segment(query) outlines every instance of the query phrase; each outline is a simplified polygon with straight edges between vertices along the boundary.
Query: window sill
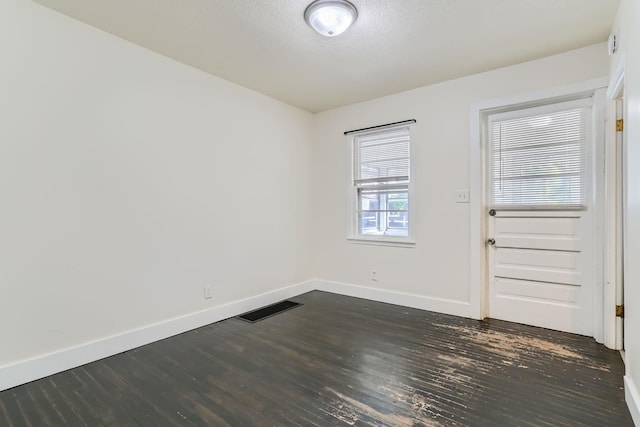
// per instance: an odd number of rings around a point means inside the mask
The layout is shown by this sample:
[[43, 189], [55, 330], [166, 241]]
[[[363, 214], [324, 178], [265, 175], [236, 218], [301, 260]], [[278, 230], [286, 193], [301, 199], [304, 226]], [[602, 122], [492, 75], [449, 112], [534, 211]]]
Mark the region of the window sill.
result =
[[354, 237], [348, 237], [347, 239], [350, 243], [355, 244], [371, 245], [384, 246], [401, 247], [408, 248], [415, 248], [415, 241], [409, 238], [380, 237], [371, 237], [358, 236]]

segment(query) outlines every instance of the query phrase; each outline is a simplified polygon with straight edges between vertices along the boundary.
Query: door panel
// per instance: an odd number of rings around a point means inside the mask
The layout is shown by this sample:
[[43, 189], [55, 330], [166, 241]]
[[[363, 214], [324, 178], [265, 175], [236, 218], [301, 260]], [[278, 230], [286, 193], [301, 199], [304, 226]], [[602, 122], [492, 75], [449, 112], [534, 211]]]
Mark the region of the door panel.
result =
[[[624, 250], [625, 244], [625, 216], [627, 199], [626, 196], [626, 187], [627, 185], [625, 176], [626, 156], [624, 129], [616, 132], [616, 217], [616, 276], [615, 280], [616, 286], [616, 305], [620, 305], [624, 306], [624, 296], [625, 292], [624, 273], [625, 254]], [[616, 349], [624, 349], [624, 338], [626, 323], [625, 319], [617, 316], [615, 320], [616, 326]], [[616, 120], [624, 120], [624, 105], [623, 98], [616, 100]]]
[[551, 237], [529, 236], [525, 237], [515, 236], [506, 236], [501, 238], [501, 247], [518, 247], [542, 250], [578, 251], [580, 251], [580, 241], [571, 238]]
[[499, 238], [501, 247], [524, 248], [547, 250], [580, 251], [580, 239], [578, 238], [579, 216], [567, 217], [552, 217], [548, 215], [560, 215], [560, 212], [539, 212], [531, 211], [522, 216], [524, 212], [519, 211], [510, 213], [511, 216], [503, 216], [504, 213], [496, 217], [494, 226], [495, 230], [493, 234], [494, 238]]
[[547, 302], [562, 303], [575, 306], [578, 301], [579, 287], [572, 285], [565, 285], [553, 283], [536, 282], [524, 280], [496, 278], [496, 293], [498, 297], [527, 300], [537, 300], [533, 302], [545, 303]]
[[578, 268], [579, 260], [579, 252], [570, 252], [508, 248], [497, 247], [494, 273], [495, 277], [507, 277], [526, 280], [577, 285], [581, 284], [581, 274]]
[[557, 330], [587, 335], [591, 335], [584, 328], [585, 311], [580, 307], [581, 289], [575, 286], [515, 280], [511, 279], [496, 278], [491, 287], [491, 317]]
[[586, 260], [589, 255], [588, 247], [589, 237], [583, 231], [589, 229], [590, 215], [585, 211], [570, 212], [562, 211], [500, 211], [489, 219], [489, 235], [496, 242], [488, 248], [490, 282], [489, 309], [490, 317], [575, 333], [590, 335], [591, 329], [588, 317], [591, 300], [589, 265]]
[[[496, 233], [506, 236], [511, 235], [533, 238], [539, 235], [552, 237], [550, 236], [563, 237], [569, 239], [575, 239], [578, 231], [578, 224], [575, 220], [580, 216], [568, 217], [556, 217], [540, 216], [543, 215], [554, 215], [553, 212], [544, 213], [539, 216], [531, 217], [500, 217], [500, 221], [496, 221]], [[527, 215], [537, 215], [534, 211], [530, 211]]]

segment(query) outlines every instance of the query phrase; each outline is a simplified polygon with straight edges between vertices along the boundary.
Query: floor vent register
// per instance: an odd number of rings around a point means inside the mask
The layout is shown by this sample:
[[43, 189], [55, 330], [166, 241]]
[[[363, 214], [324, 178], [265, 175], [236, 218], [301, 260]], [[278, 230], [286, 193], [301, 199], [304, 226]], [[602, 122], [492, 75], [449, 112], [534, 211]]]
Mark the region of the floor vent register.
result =
[[283, 312], [294, 308], [302, 304], [287, 300], [286, 300], [281, 302], [280, 302], [267, 306], [261, 308], [238, 316], [237, 317], [243, 320], [253, 323], [267, 318]]

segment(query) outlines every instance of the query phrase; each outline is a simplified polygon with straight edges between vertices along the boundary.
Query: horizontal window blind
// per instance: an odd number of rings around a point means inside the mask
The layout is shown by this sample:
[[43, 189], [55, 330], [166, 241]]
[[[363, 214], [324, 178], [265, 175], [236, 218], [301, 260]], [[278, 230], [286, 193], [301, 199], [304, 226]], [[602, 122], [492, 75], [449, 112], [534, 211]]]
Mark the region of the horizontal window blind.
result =
[[489, 203], [492, 208], [523, 209], [533, 209], [582, 208], [586, 205], [587, 183], [587, 170], [586, 165], [587, 149], [591, 140], [591, 108], [583, 102], [551, 105], [547, 107], [521, 110], [511, 116], [503, 114], [490, 118], [489, 123]]
[[355, 135], [354, 140], [354, 185], [359, 186], [400, 183], [407, 183], [409, 179], [410, 155], [410, 136], [408, 127], [403, 127], [379, 131], [369, 134]]

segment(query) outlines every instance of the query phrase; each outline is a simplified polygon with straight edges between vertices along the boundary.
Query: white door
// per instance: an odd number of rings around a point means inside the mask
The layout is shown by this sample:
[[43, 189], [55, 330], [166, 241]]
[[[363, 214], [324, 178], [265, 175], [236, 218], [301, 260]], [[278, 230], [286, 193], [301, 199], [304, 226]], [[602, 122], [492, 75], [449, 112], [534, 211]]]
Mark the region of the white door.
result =
[[[625, 234], [624, 229], [624, 213], [626, 209], [625, 182], [624, 178], [625, 158], [623, 130], [623, 98], [616, 100], [616, 122], [621, 123], [620, 127], [616, 126], [616, 193], [615, 202], [616, 206], [615, 210], [616, 216], [615, 222], [616, 226], [616, 255], [615, 259], [616, 265], [616, 305], [624, 307], [624, 238]], [[616, 348], [624, 351], [624, 331], [625, 323], [623, 315], [616, 317]]]
[[487, 169], [488, 207], [492, 211], [487, 215], [488, 307], [489, 317], [585, 335], [593, 336], [593, 292], [595, 271], [592, 252], [593, 234], [591, 186], [589, 180], [594, 174], [588, 158], [592, 148], [592, 111], [590, 98], [498, 113], [489, 116], [488, 131]]
[[490, 280], [489, 289], [489, 317], [585, 335], [592, 335], [591, 324], [592, 288], [593, 268], [589, 260], [591, 255], [589, 250], [591, 222], [588, 211], [496, 211], [494, 216], [489, 216], [489, 235], [491, 240], [488, 251]]

